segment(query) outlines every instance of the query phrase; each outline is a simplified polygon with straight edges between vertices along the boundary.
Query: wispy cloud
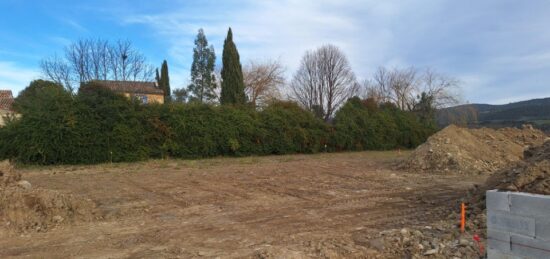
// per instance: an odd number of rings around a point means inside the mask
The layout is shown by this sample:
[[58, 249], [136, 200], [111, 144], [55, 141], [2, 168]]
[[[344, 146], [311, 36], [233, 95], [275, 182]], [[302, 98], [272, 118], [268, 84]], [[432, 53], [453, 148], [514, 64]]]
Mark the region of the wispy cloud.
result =
[[70, 45], [72, 41], [69, 39], [64, 37], [58, 36], [53, 36], [49, 37], [50, 41], [56, 44], [57, 45], [62, 46], [62, 47]]
[[[416, 66], [420, 68], [430, 67], [448, 75], [458, 77], [463, 83], [465, 100], [472, 102], [504, 102], [516, 98], [549, 96], [550, 75], [550, 1], [536, 0], [519, 2], [511, 0], [461, 1], [447, 0], [323, 0], [312, 1], [290, 0], [271, 1], [241, 0], [215, 1], [125, 0], [115, 1], [99, 0], [92, 3], [81, 3], [74, 5], [58, 4], [62, 18], [54, 18], [54, 25], [37, 28], [35, 33], [43, 35], [45, 42], [29, 40], [17, 31], [10, 31], [11, 26], [2, 29], [11, 33], [4, 35], [0, 48], [25, 54], [30, 49], [47, 56], [72, 39], [85, 35], [96, 37], [131, 38], [154, 63], [167, 58], [170, 64], [171, 77], [174, 88], [187, 85], [192, 57], [193, 41], [199, 28], [203, 28], [211, 44], [215, 46], [219, 62], [221, 58], [223, 42], [228, 27], [232, 27], [243, 65], [250, 59], [279, 59], [287, 68], [287, 77], [291, 77], [305, 51], [329, 43], [339, 46], [347, 55], [354, 70], [360, 79], [369, 78], [378, 66]], [[4, 55], [0, 61], [11, 61], [11, 67], [36, 66], [37, 60], [14, 55]], [[47, 20], [37, 16], [33, 26]], [[11, 20], [16, 21], [20, 15], [13, 14]], [[20, 12], [28, 13], [23, 3]]]
[[86, 33], [90, 31], [85, 27], [76, 21], [72, 19], [68, 18], [59, 18], [60, 21], [64, 24], [80, 33]]
[[[196, 12], [197, 7], [189, 7], [175, 8], [164, 13], [153, 14], [145, 13], [124, 16], [123, 23], [150, 26], [161, 37], [167, 38], [170, 43], [169, 55], [176, 61], [176, 65], [183, 69], [189, 69], [193, 45], [193, 38], [199, 28], [204, 28], [208, 38], [215, 46], [219, 56], [228, 27], [233, 27], [234, 38], [239, 48], [243, 63], [250, 59], [278, 58], [288, 67], [288, 71], [294, 71], [298, 65], [301, 57], [305, 51], [329, 43], [339, 46], [346, 52], [352, 64], [360, 76], [367, 74], [375, 67], [387, 63], [395, 64], [399, 57], [392, 57], [388, 47], [392, 45], [393, 33], [379, 23], [389, 22], [388, 15], [398, 15], [403, 5], [383, 3], [378, 1], [320, 1], [312, 2], [287, 0], [274, 2], [264, 1], [246, 1], [238, 4], [234, 1], [204, 12]], [[233, 5], [238, 5], [239, 8], [228, 9]]]
[[544, 82], [550, 81], [550, 28], [549, 3], [544, 1], [533, 1], [519, 6], [513, 1], [490, 0], [481, 2], [445, 1], [372, 1], [368, 0], [312, 1], [281, 0], [276, 2], [266, 1], [230, 1], [214, 6], [208, 1], [176, 7], [160, 13], [139, 12], [123, 17], [123, 23], [150, 26], [160, 36], [167, 38], [170, 46], [169, 54], [176, 62], [178, 69], [188, 70], [191, 61], [193, 37], [198, 28], [204, 28], [207, 36], [220, 52], [227, 27], [231, 26], [234, 30], [234, 37], [241, 53], [242, 63], [248, 59], [280, 58], [290, 72], [295, 70], [303, 53], [307, 50], [329, 43], [339, 46], [347, 55], [359, 78], [368, 78], [378, 66], [409, 66], [430, 67], [462, 79], [466, 99], [475, 102], [501, 102], [516, 96], [523, 96], [526, 89], [530, 91], [532, 96], [549, 94]]
[[39, 72], [33, 69], [24, 68], [17, 65], [11, 62], [0, 61], [0, 89], [12, 90], [15, 95], [27, 86], [31, 80], [39, 78]]

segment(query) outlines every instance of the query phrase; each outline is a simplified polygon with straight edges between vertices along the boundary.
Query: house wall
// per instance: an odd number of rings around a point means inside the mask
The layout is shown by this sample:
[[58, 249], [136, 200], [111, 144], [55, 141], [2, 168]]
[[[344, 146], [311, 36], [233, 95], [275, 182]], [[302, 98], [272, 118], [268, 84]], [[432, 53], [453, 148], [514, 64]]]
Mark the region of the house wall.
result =
[[3, 110], [0, 109], [0, 127], [4, 126], [5, 124], [5, 122], [4, 117], [8, 116], [12, 116], [19, 117], [19, 115], [12, 112], [11, 111]]
[[0, 127], [5, 125], [4, 118], [4, 117], [7, 113], [6, 111], [2, 110], [0, 110]]
[[162, 95], [155, 95], [149, 94], [147, 95], [148, 97], [149, 103], [154, 103], [152, 102], [162, 104], [164, 103], [164, 96]]
[[[163, 95], [153, 94], [140, 94], [143, 96], [147, 96], [147, 103], [156, 103], [163, 104], [164, 102], [164, 97]], [[122, 94], [128, 98], [132, 98], [130, 97], [135, 96], [135, 94], [125, 93]]]

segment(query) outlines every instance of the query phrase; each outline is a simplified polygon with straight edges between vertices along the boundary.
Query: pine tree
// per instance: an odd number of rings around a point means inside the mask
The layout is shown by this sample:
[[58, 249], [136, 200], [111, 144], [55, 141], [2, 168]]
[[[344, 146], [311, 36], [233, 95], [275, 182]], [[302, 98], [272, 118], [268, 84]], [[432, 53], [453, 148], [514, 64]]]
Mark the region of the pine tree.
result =
[[157, 81], [159, 88], [163, 90], [164, 92], [165, 102], [170, 102], [171, 98], [171, 92], [169, 78], [168, 67], [167, 62], [165, 59], [162, 64], [161, 68], [160, 77], [157, 68], [156, 75]]
[[223, 67], [221, 72], [222, 80], [221, 96], [220, 100], [221, 104], [244, 104], [246, 101], [245, 88], [244, 86], [242, 68], [239, 59], [239, 54], [233, 40], [232, 31], [230, 27], [227, 36], [224, 42], [223, 56], [222, 57]]
[[188, 91], [190, 94], [190, 101], [194, 101], [202, 103], [205, 102], [210, 102], [216, 98], [215, 88], [217, 87], [214, 71], [215, 63], [215, 52], [212, 45], [208, 46], [208, 42], [204, 33], [203, 29], [200, 29], [195, 40], [195, 46], [193, 52], [193, 60], [191, 70], [191, 83], [188, 87]]

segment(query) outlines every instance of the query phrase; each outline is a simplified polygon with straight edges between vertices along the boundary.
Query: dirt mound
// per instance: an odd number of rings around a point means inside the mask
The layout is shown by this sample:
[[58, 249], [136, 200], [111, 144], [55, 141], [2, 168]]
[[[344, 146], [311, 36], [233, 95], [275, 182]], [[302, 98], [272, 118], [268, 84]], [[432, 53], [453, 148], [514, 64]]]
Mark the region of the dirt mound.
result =
[[510, 168], [501, 171], [491, 176], [487, 182], [487, 189], [495, 189], [533, 193], [539, 194], [550, 195], [550, 140], [547, 140], [542, 146], [530, 148], [525, 151], [525, 159]]
[[21, 179], [21, 175], [15, 171], [11, 165], [7, 162], [2, 162], [0, 169], [0, 228], [4, 228], [17, 231], [39, 231], [43, 232], [56, 225], [91, 220], [97, 217], [96, 205], [90, 200], [85, 200], [69, 194], [64, 194], [56, 191], [37, 188], [33, 188], [30, 183]]
[[505, 128], [496, 130], [487, 128], [475, 129], [462, 128], [451, 125], [430, 137], [427, 142], [418, 147], [407, 160], [400, 165], [401, 169], [424, 172], [443, 173], [450, 172], [479, 174], [484, 173], [491, 173], [506, 167], [513, 162], [520, 161], [523, 157], [523, 152], [527, 146], [532, 146], [541, 145], [547, 137], [544, 133], [527, 125], [523, 129], [511, 128]]
[[[383, 246], [383, 254], [395, 257], [408, 257], [417, 258], [423, 256], [430, 256], [436, 258], [476, 258], [484, 255], [485, 250], [481, 250], [478, 242], [472, 237], [477, 233], [480, 243], [485, 247], [486, 234], [486, 190], [497, 189], [550, 195], [550, 142], [548, 138], [541, 146], [531, 147], [524, 151], [524, 159], [511, 164], [507, 167], [496, 172], [488, 178], [487, 182], [481, 186], [476, 186], [468, 191], [463, 200], [457, 200], [455, 208], [458, 208], [462, 201], [467, 203], [467, 211], [466, 232], [462, 235], [458, 230], [457, 224], [460, 216], [456, 209], [450, 214], [447, 219], [437, 223], [435, 228], [421, 228], [415, 227], [408, 229], [384, 231], [380, 233], [378, 239]], [[513, 139], [518, 136], [518, 131], [512, 130], [507, 130], [503, 132]], [[516, 140], [524, 143], [523, 136]]]

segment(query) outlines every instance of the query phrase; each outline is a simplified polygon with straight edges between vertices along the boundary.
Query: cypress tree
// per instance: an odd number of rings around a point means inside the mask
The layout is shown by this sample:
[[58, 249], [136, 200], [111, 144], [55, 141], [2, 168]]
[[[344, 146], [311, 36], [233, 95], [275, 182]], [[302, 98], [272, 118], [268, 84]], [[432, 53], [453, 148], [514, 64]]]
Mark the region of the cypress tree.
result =
[[204, 33], [203, 29], [200, 29], [195, 40], [195, 46], [193, 50], [193, 61], [191, 69], [191, 83], [188, 87], [187, 91], [191, 94], [190, 101], [196, 101], [201, 103], [205, 102], [209, 102], [216, 97], [215, 89], [217, 86], [214, 71], [216, 56], [212, 45], [208, 46], [208, 42]]
[[[160, 77], [158, 77], [158, 80], [159, 88], [163, 90], [164, 92], [165, 102], [170, 102], [171, 98], [171, 92], [169, 78], [167, 61], [165, 60], [164, 60], [161, 67]], [[158, 71], [157, 74], [158, 76]]]
[[221, 73], [222, 79], [222, 84], [220, 101], [222, 105], [227, 104], [244, 104], [246, 100], [245, 90], [243, 78], [242, 67], [239, 60], [239, 54], [233, 40], [232, 31], [230, 27], [227, 36], [224, 42], [224, 46], [222, 58], [223, 66]]
[[158, 68], [156, 68], [155, 71], [155, 79], [157, 83], [157, 84], [159, 87], [159, 89], [161, 84], [160, 80], [160, 77]]

